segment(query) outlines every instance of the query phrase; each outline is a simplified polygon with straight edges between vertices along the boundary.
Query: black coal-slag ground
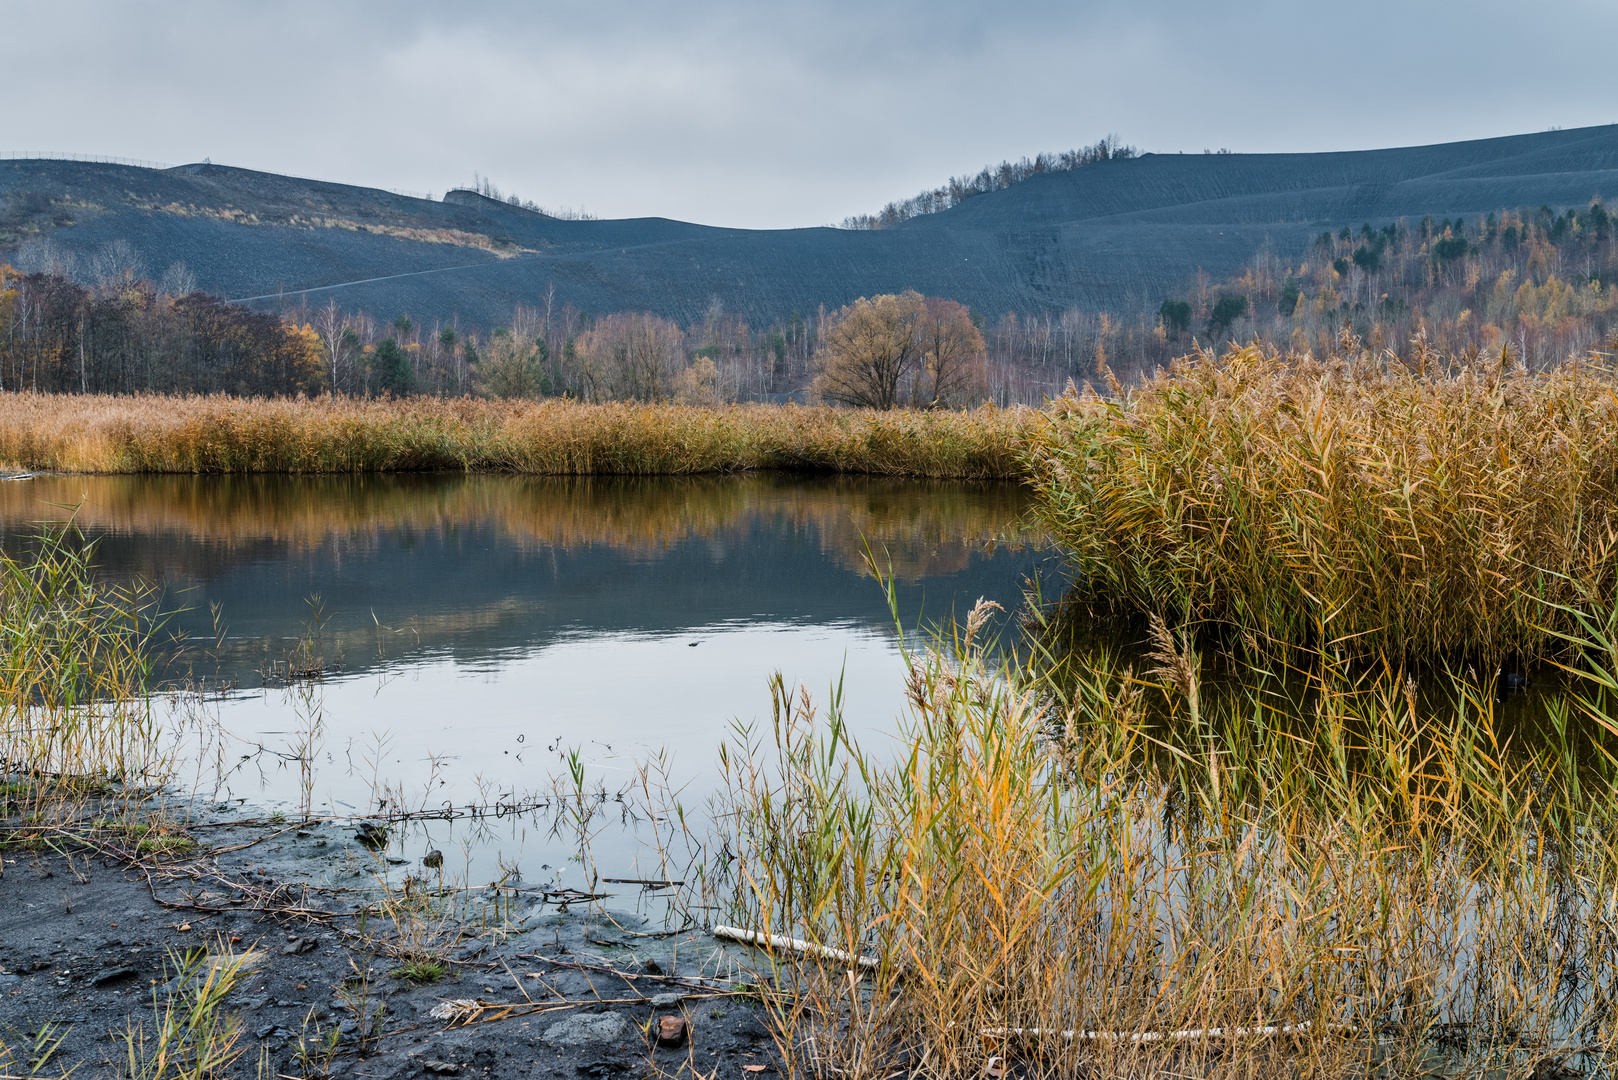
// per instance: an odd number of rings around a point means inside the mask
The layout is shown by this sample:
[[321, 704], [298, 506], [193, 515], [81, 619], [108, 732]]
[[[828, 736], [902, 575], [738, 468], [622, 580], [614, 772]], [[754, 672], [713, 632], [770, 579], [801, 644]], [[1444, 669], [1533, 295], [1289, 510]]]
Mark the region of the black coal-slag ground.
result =
[[[0, 1042], [12, 1049], [8, 1069], [26, 1073], [26, 1058], [42, 1030], [66, 1037], [38, 1075], [127, 1076], [126, 1032], [132, 1024], [154, 1031], [154, 1008], [178, 991], [174, 958], [194, 950], [254, 950], [259, 959], [226, 1000], [224, 1010], [241, 1018], [243, 1054], [234, 1073], [289, 1077], [400, 1078], [425, 1076], [532, 1077], [696, 1075], [738, 1080], [781, 1070], [763, 1007], [716, 980], [670, 974], [713, 940], [697, 930], [675, 938], [622, 931], [634, 917], [593, 911], [536, 912], [516, 927], [461, 937], [446, 949], [446, 976], [426, 986], [397, 977], [400, 961], [385, 950], [385, 935], [360, 933], [351, 906], [296, 889], [280, 893], [288, 903], [263, 903], [276, 863], [253, 849], [190, 861], [182, 874], [171, 865], [158, 874], [110, 857], [12, 848], [4, 849], [4, 875], [0, 879]], [[331, 828], [333, 855], [353, 846], [341, 828]], [[447, 1002], [476, 1002], [457, 1018], [444, 1018]], [[677, 1046], [659, 1045], [659, 1031], [684, 1035]], [[336, 1051], [327, 1064], [323, 1051], [335, 1029]], [[640, 946], [655, 942], [662, 964]], [[376, 1037], [363, 1042], [365, 1024]]]

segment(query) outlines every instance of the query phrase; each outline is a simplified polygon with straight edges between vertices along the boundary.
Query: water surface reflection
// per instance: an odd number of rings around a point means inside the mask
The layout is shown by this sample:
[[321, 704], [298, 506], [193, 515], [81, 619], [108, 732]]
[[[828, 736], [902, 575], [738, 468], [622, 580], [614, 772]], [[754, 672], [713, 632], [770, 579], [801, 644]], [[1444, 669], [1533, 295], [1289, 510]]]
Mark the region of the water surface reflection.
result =
[[[598, 783], [628, 778], [635, 762], [661, 754], [696, 805], [717, 745], [732, 722], [768, 718], [767, 678], [775, 669], [823, 697], [841, 679], [851, 721], [874, 737], [902, 708], [902, 675], [887, 598], [864, 564], [867, 547], [893, 573], [901, 618], [907, 625], [964, 611], [981, 595], [1015, 611], [1026, 577], [1045, 556], [1021, 529], [1026, 497], [1016, 486], [770, 476], [661, 479], [558, 479], [504, 476], [370, 475], [354, 477], [46, 477], [0, 485], [0, 533], [10, 545], [72, 505], [81, 530], [98, 540], [106, 573], [161, 581], [184, 647], [166, 657], [166, 675], [238, 688], [208, 703], [237, 747], [287, 751], [318, 719], [320, 752], [310, 797], [316, 810], [364, 810], [378, 778], [456, 805], [543, 787], [569, 750], [578, 750]], [[291, 809], [304, 797], [298, 770], [263, 754], [238, 767], [230, 786], [236, 796]], [[264, 678], [310, 635], [328, 673], [312, 698]]]

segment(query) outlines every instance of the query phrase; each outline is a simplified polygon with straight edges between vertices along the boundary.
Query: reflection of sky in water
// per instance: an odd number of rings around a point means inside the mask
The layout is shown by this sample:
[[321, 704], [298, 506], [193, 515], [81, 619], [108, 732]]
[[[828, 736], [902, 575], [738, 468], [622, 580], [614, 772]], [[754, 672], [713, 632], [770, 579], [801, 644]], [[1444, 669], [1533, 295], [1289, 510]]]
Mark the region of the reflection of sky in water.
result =
[[[242, 690], [210, 705], [233, 737], [283, 753], [296, 743], [297, 699], [280, 689], [259, 690], [260, 672], [286, 656], [310, 617], [309, 597], [318, 594], [326, 618], [319, 648], [337, 672], [318, 686], [325, 747], [313, 787], [316, 808], [368, 810], [376, 736], [387, 740], [379, 778], [429, 806], [550, 790], [552, 776], [566, 775], [565, 751], [578, 748], [594, 782], [616, 789], [633, 778], [636, 763], [661, 754], [688, 810], [701, 808], [715, 780], [717, 748], [738, 719], [769, 738], [771, 672], [806, 686], [823, 705], [841, 675], [849, 721], [876, 741], [903, 707], [903, 673], [884, 590], [862, 567], [866, 543], [894, 573], [900, 617], [907, 626], [964, 612], [982, 595], [1014, 611], [1040, 553], [1000, 542], [1017, 535], [1026, 499], [1015, 486], [765, 476], [651, 480], [562, 480], [481, 476], [370, 476], [362, 477], [58, 477], [0, 487], [0, 538], [13, 545], [53, 503], [80, 504], [78, 522], [99, 543], [106, 572], [162, 580], [191, 646], [171, 672], [236, 682]], [[291, 810], [299, 804], [299, 772], [262, 757], [231, 777], [233, 795]], [[507, 822], [499, 846], [509, 862], [557, 864], [568, 851], [524, 823]], [[624, 838], [601, 834], [594, 851], [608, 861], [632, 858]], [[452, 844], [467, 836], [465, 826], [434, 823], [423, 843]], [[480, 870], [493, 868], [487, 843], [470, 857]]]
[[[788, 685], [803, 685], [822, 706], [841, 680], [847, 721], [862, 740], [877, 746], [902, 707], [902, 661], [892, 636], [850, 624], [796, 625], [735, 623], [671, 635], [571, 636], [523, 654], [469, 666], [442, 658], [323, 683], [317, 697], [324, 722], [323, 750], [314, 790], [315, 811], [345, 815], [370, 809], [374, 774], [401, 788], [408, 805], [417, 808], [550, 794], [553, 778], [568, 778], [566, 754], [577, 749], [587, 768], [588, 784], [615, 791], [635, 782], [639, 764], [660, 758], [687, 811], [700, 812], [717, 779], [717, 749], [739, 723], [753, 725], [756, 737], [769, 741], [771, 728], [770, 674], [779, 669]], [[282, 750], [296, 741], [300, 706], [294, 694], [274, 689], [234, 695], [218, 706], [218, 718], [237, 739]], [[270, 767], [237, 773], [228, 794], [295, 814], [300, 799], [298, 770]], [[532, 875], [541, 864], [562, 865], [571, 850], [566, 842], [551, 840], [528, 824], [496, 823], [505, 859]], [[592, 854], [603, 863], [629, 865], [636, 853], [623, 836], [610, 829], [592, 842]], [[407, 842], [407, 849], [457, 841], [456, 829], [432, 822], [424, 839]], [[493, 870], [487, 851], [472, 859], [477, 868]]]

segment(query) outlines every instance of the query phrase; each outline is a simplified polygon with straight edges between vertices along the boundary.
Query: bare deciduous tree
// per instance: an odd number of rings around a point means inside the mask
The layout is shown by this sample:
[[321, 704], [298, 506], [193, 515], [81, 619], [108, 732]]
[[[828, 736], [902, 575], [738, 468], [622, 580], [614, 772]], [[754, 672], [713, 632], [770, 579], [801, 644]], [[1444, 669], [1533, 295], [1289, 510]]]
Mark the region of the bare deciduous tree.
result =
[[684, 335], [675, 322], [647, 313], [607, 315], [599, 319], [591, 329], [579, 335], [577, 345], [579, 375], [588, 395], [594, 397], [607, 395], [646, 401], [667, 400], [673, 393], [675, 377], [685, 368]]
[[328, 384], [332, 393], [339, 393], [347, 389], [340, 380], [359, 345], [358, 336], [353, 330], [351, 318], [340, 310], [335, 300], [328, 300], [326, 304], [315, 312], [312, 325], [319, 336], [326, 355], [328, 371]]
[[965, 406], [979, 402], [987, 392], [987, 355], [983, 337], [971, 319], [969, 309], [957, 302], [938, 298], [928, 298], [924, 301], [919, 330], [924, 361], [923, 378], [918, 380], [913, 399], [916, 405], [927, 408], [944, 408]]

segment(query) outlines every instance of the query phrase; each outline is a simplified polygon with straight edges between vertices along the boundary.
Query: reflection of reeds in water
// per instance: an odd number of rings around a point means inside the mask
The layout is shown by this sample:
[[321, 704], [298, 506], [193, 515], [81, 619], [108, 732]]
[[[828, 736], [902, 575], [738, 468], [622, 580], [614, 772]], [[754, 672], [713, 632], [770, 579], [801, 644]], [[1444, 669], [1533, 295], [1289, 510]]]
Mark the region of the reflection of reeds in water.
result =
[[430, 469], [507, 471], [551, 475], [678, 475], [768, 468], [950, 478], [1010, 478], [1020, 474], [1014, 446], [1030, 415], [1027, 409], [889, 413], [789, 406], [741, 405], [710, 409], [670, 405], [484, 402], [471, 400], [243, 399], [224, 397], [114, 397], [0, 394], [0, 459], [28, 467], [91, 472], [363, 472]]
[[380, 534], [435, 535], [485, 524], [524, 544], [570, 547], [597, 543], [647, 558], [685, 540], [718, 538], [761, 521], [785, 520], [798, 529], [814, 528], [822, 548], [850, 567], [861, 567], [865, 542], [890, 553], [895, 573], [907, 578], [962, 569], [972, 551], [1021, 538], [1025, 498], [1015, 485], [856, 478], [788, 478], [773, 474], [718, 478], [379, 477], [47, 477], [0, 485], [0, 528], [63, 514], [60, 506], [80, 504], [76, 519], [86, 528], [130, 534], [173, 534], [224, 545], [270, 540], [298, 550]]
[[941, 1076], [978, 1074], [997, 1057], [1055, 1076], [1516, 1075], [1605, 1074], [1618, 1047], [1618, 939], [1610, 929], [1618, 883], [1617, 761], [1611, 732], [1618, 730], [1618, 643], [1596, 633], [1581, 646], [1592, 663], [1574, 691], [1547, 699], [1544, 737], [1533, 745], [1503, 746], [1487, 686], [1457, 677], [1437, 703], [1424, 699], [1395, 667], [1358, 677], [1325, 656], [1299, 675], [1265, 665], [1238, 668], [1237, 690], [1211, 696], [1190, 667], [1199, 661], [1165, 632], [1159, 646], [1162, 682], [1144, 681], [1108, 657], [998, 671], [969, 640], [911, 656], [911, 708], [894, 751], [863, 752], [840, 725], [835, 704], [822, 715], [778, 684], [775, 729], [726, 752], [728, 851], [740, 855], [739, 923], [875, 959], [874, 972], [780, 952], [767, 996], [781, 1023], [783, 1050], [806, 1075], [882, 1078], [898, 1070]]

